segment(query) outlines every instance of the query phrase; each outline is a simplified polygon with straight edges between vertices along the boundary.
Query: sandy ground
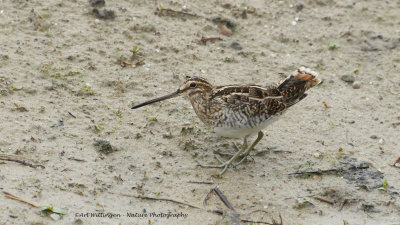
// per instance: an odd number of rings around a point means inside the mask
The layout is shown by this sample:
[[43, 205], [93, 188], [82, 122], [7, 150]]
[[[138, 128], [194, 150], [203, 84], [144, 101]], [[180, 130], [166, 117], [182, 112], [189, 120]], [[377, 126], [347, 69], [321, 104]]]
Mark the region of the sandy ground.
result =
[[[399, 141], [400, 133], [400, 1], [336, 1], [332, 0], [278, 1], [110, 1], [96, 10], [86, 1], [0, 0], [0, 189], [41, 206], [50, 206], [68, 212], [63, 217], [47, 212], [7, 197], [2, 193], [0, 197], [0, 224], [238, 224], [247, 221], [280, 222], [279, 214], [284, 224], [400, 224], [400, 167], [392, 165], [400, 155]], [[135, 110], [130, 109], [131, 105], [176, 90], [188, 75], [203, 76], [216, 85], [243, 83], [268, 84], [279, 80], [301, 66], [306, 66], [318, 71], [324, 83], [310, 91], [308, 97], [292, 108], [278, 121], [265, 130], [267, 135], [260, 143], [251, 159], [227, 172], [221, 179], [213, 177], [219, 170], [196, 167], [197, 162], [216, 163], [213, 151], [234, 152], [234, 143], [240, 147], [241, 140], [219, 138], [201, 123], [186, 100], [178, 98]], [[228, 209], [213, 191], [209, 194], [207, 204], [202, 203], [211, 189], [217, 187], [225, 195], [235, 211]], [[175, 200], [196, 206], [200, 209], [163, 200], [140, 199], [136, 196]], [[44, 167], [35, 168], [5, 159], [16, 159]], [[201, 43], [202, 37], [219, 37], [223, 39]], [[219, 30], [220, 24], [224, 24], [233, 30]], [[223, 216], [206, 210], [222, 210]], [[160, 213], [170, 214], [171, 218], [159, 217]]]

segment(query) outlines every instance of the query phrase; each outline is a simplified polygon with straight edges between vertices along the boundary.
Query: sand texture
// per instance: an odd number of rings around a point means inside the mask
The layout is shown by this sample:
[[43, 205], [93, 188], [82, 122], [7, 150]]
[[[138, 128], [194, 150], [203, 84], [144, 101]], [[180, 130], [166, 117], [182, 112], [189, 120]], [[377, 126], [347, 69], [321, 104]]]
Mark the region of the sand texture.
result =
[[[146, 1], [142, 0], [114, 1], [58, 0], [0, 0], [0, 189], [36, 205], [32, 206], [0, 192], [0, 224], [243, 224], [260, 221], [269, 224], [315, 224], [327, 225], [332, 224], [400, 224], [400, 165], [395, 163], [400, 153], [400, 1], [365, 1], [314, 0], [294, 1]], [[280, 80], [301, 66], [305, 66], [317, 71], [323, 83], [309, 91], [308, 96], [264, 130], [266, 135], [246, 161], [225, 173], [222, 178], [214, 176], [221, 170], [199, 167], [198, 163], [216, 164], [215, 152], [234, 153], [243, 140], [218, 137], [199, 120], [188, 101], [180, 97], [133, 110], [132, 105], [176, 91], [188, 76], [202, 76], [217, 86], [240, 83], [266, 85]], [[222, 193], [230, 204], [224, 204], [218, 194]], [[41, 212], [41, 206], [52, 206]]]

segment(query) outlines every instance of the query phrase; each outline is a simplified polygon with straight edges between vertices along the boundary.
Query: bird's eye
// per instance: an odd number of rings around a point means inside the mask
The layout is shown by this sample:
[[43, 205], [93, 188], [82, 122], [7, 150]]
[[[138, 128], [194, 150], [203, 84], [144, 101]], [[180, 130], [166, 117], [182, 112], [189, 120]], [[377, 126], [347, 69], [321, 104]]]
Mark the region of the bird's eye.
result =
[[196, 87], [196, 83], [192, 82], [194, 83], [190, 83], [190, 87]]

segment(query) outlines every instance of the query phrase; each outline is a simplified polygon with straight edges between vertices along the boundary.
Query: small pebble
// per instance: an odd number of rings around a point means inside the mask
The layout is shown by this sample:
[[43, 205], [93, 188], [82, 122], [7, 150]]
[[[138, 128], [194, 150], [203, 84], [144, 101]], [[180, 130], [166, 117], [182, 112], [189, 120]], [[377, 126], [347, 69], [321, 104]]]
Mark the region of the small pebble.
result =
[[355, 77], [352, 75], [344, 75], [341, 77], [341, 81], [342, 80], [348, 83], [353, 83], [355, 81]]
[[300, 2], [298, 2], [298, 4], [297, 2], [295, 6], [297, 11], [301, 11], [304, 7], [304, 4]]
[[314, 153], [314, 157], [316, 158], [320, 158], [321, 154], [317, 152], [318, 153]]
[[383, 144], [384, 140], [382, 139], [383, 138], [379, 139], [378, 143], [381, 144]]
[[352, 85], [353, 89], [360, 89], [361, 88], [361, 84], [359, 82], [355, 81]]
[[232, 30], [228, 28], [223, 24], [222, 23], [219, 27], [221, 33], [226, 36], [231, 36], [232, 34]]
[[229, 46], [233, 49], [238, 50], [242, 50], [242, 46], [237, 42], [231, 42], [233, 43]]
[[89, 0], [89, 4], [93, 7], [103, 7], [105, 4], [105, 0]]
[[379, 138], [375, 135], [371, 135], [370, 138], [372, 139], [376, 139]]
[[57, 213], [52, 213], [51, 215], [50, 213], [50, 217], [54, 220], [56, 221], [60, 219], [60, 215], [56, 214]]

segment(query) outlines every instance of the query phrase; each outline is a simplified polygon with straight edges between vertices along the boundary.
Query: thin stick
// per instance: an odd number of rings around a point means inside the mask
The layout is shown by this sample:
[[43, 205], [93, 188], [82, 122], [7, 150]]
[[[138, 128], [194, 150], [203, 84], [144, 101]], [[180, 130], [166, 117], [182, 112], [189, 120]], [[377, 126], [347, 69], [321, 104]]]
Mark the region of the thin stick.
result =
[[157, 8], [157, 11], [159, 11], [159, 15], [160, 15], [164, 12], [166, 12], [166, 14], [178, 14], [191, 16], [196, 17], [202, 17], [202, 16], [195, 14], [190, 13], [182, 11], [179, 11], [168, 8]]
[[306, 171], [291, 173], [287, 175], [307, 175], [316, 174], [320, 175], [322, 174], [335, 172], [335, 173], [348, 171], [362, 169], [368, 169], [369, 167], [369, 165], [365, 165], [364, 164], [357, 166], [353, 166], [346, 168], [339, 168], [323, 170], [311, 171]]
[[346, 203], [348, 202], [348, 199], [344, 199], [340, 204], [339, 209], [339, 211], [341, 211]]
[[227, 207], [228, 208], [234, 211], [235, 211], [235, 210], [224, 194], [222, 193], [218, 187], [215, 187], [213, 190], [218, 196], [221, 200]]
[[45, 166], [41, 165], [37, 164], [39, 165], [34, 165], [30, 163], [26, 162], [25, 161], [11, 158], [8, 156], [0, 156], [0, 160], [10, 161], [19, 163], [23, 165], [28, 166], [32, 168], [42, 167], [40, 168], [45, 169]]
[[79, 159], [74, 157], [70, 157], [67, 159], [72, 160], [74, 160], [80, 162], [85, 162], [87, 161], [83, 159]]
[[315, 196], [314, 199], [319, 200], [319, 201], [327, 203], [331, 205], [334, 205], [334, 202], [331, 201], [317, 196]]
[[211, 189], [207, 194], [204, 200], [203, 201], [203, 205], [206, 206], [207, 204], [207, 202], [209, 199], [210, 194], [212, 193], [214, 189]]
[[214, 182], [199, 181], [188, 181], [188, 183], [199, 184], [214, 184]]
[[264, 210], [257, 210], [253, 211], [249, 213], [248, 214], [248, 215], [253, 214], [258, 212], [262, 212], [268, 214], [269, 216], [270, 213]]
[[220, 215], [224, 215], [226, 213], [222, 210], [219, 209], [215, 210], [207, 210], [207, 212], [208, 212]]
[[282, 223], [278, 223], [280, 224], [274, 222], [272, 223], [260, 221], [255, 221], [243, 219], [241, 219], [241, 223], [242, 222], [254, 224], [260, 224], [275, 225], [282, 225]]
[[70, 112], [67, 113], [74, 118], [75, 118], [77, 117]]
[[41, 207], [36, 204], [23, 199], [10, 193], [6, 191], [3, 191], [3, 192], [5, 195], [5, 197], [19, 201], [30, 205], [37, 208], [39, 208]]

